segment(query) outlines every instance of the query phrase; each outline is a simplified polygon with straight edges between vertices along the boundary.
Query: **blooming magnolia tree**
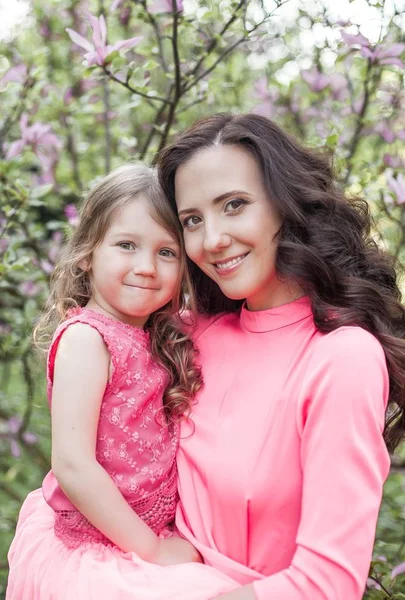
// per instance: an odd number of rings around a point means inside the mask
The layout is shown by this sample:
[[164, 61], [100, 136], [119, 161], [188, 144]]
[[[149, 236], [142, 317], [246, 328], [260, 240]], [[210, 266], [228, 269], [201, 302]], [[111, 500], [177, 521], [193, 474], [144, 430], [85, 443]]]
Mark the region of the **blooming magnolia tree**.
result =
[[[85, 189], [113, 166], [133, 158], [153, 163], [158, 152], [176, 132], [203, 115], [220, 111], [254, 111], [272, 117], [309, 144], [335, 154], [336, 171], [349, 193], [364, 194], [376, 219], [375, 236], [401, 260], [405, 251], [405, 142], [404, 41], [405, 9], [402, 0], [364, 2], [381, 25], [379, 37], [368, 39], [355, 22], [338, 20], [321, 0], [240, 0], [204, 1], [192, 0], [73, 0], [37, 0], [24, 26], [2, 49], [0, 61], [0, 279], [0, 462], [0, 524], [3, 534], [0, 544], [0, 594], [6, 578], [6, 552], [16, 521], [19, 506], [28, 490], [38, 486], [49, 465], [49, 420], [45, 397], [43, 368], [31, 345], [32, 330], [48, 291], [48, 279], [65, 235], [78, 224], [77, 206]], [[387, 482], [366, 598], [405, 598], [405, 491], [401, 457], [395, 457], [393, 473]]]

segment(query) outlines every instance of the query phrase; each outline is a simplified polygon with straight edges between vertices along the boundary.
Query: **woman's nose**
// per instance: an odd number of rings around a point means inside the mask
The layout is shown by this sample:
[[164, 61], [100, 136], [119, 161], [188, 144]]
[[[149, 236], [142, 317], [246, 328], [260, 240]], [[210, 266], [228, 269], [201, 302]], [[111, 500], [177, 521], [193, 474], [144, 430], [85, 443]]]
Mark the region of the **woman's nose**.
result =
[[227, 233], [219, 228], [211, 226], [209, 227], [205, 227], [203, 246], [205, 251], [210, 252], [215, 252], [225, 248], [229, 246], [232, 242], [231, 236]]

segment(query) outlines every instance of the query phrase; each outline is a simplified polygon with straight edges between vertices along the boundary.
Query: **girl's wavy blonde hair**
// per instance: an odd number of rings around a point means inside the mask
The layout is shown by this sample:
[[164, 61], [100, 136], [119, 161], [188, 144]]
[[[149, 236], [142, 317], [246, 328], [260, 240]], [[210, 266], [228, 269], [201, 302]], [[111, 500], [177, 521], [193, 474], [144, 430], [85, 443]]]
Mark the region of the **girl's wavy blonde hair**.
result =
[[83, 203], [80, 213], [80, 222], [63, 249], [51, 277], [50, 296], [46, 304], [43, 316], [34, 331], [34, 342], [42, 349], [48, 349], [54, 332], [58, 325], [65, 320], [69, 309], [86, 306], [91, 296], [89, 274], [78, 265], [90, 263], [93, 251], [102, 241], [116, 210], [139, 196], [148, 200], [152, 216], [179, 244], [181, 251], [181, 268], [178, 285], [173, 298], [168, 304], [150, 315], [144, 329], [150, 332], [151, 350], [154, 357], [168, 372], [170, 378], [163, 400], [165, 414], [169, 422], [188, 415], [193, 397], [202, 384], [201, 371], [194, 363], [195, 349], [189, 336], [185, 331], [181, 315], [194, 306], [194, 298], [187, 268], [181, 226], [170, 208], [160, 187], [155, 170], [140, 164], [126, 164], [112, 171], [92, 188]]

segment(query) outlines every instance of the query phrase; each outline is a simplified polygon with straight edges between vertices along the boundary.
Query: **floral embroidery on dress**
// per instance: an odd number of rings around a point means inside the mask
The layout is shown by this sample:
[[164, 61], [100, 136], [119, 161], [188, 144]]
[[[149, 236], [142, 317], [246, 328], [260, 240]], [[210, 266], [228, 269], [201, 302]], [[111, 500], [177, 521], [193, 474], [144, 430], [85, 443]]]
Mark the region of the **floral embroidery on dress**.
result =
[[[58, 328], [49, 354], [48, 371], [48, 393], [51, 398], [54, 359], [58, 343], [64, 331], [75, 323], [85, 323], [96, 329], [103, 338], [110, 354], [113, 367], [113, 374], [106, 388], [101, 405], [97, 436], [96, 458], [113, 480], [126, 500], [141, 518], [158, 533], [173, 520], [177, 501], [175, 459], [179, 436], [178, 424], [167, 425], [162, 407], [162, 396], [168, 381], [168, 374], [154, 359], [149, 349], [149, 334], [140, 329], [114, 320], [87, 309], [74, 310], [72, 317]], [[56, 534], [68, 545], [89, 541], [111, 544], [75, 508], [62, 493], [55, 479], [55, 493], [59, 500], [56, 504], [60, 507], [62, 497], [66, 510], [56, 509], [55, 526]], [[52, 494], [49, 502], [52, 507]]]
[[[175, 512], [178, 499], [177, 490], [177, 471], [173, 468], [172, 473], [154, 493], [145, 493], [139, 501], [129, 503], [131, 507], [136, 513], [156, 534], [167, 537], [171, 534], [168, 525], [174, 521]], [[98, 543], [109, 546], [114, 544], [98, 530], [79, 512], [75, 510], [69, 511], [58, 511], [55, 516], [55, 534], [60, 539], [70, 548], [75, 548], [87, 543], [91, 544]]]

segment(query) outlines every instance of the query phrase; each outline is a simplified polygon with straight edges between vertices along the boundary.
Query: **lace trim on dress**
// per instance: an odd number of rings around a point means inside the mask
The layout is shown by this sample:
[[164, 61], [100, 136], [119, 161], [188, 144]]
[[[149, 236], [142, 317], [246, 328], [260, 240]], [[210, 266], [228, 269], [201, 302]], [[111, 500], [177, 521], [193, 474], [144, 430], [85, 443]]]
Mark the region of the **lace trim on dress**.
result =
[[[129, 504], [136, 513], [156, 534], [165, 537], [172, 535], [167, 527], [174, 519], [178, 498], [176, 477], [178, 472], [173, 468], [171, 473], [157, 490]], [[63, 510], [55, 512], [54, 532], [56, 536], [63, 541], [68, 548], [77, 548], [86, 543], [100, 543], [107, 546], [114, 546], [114, 543], [88, 521], [79, 511]]]

